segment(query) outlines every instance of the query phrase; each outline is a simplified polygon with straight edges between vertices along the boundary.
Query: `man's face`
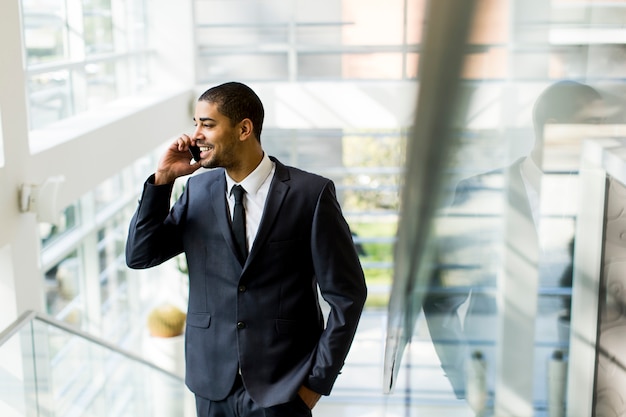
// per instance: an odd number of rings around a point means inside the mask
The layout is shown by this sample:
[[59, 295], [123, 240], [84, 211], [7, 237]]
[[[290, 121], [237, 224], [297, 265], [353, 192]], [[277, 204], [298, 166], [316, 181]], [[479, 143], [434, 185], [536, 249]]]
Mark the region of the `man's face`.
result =
[[201, 148], [200, 161], [201, 167], [208, 168], [224, 167], [228, 169], [236, 167], [239, 163], [238, 154], [238, 147], [240, 146], [239, 135], [239, 124], [233, 126], [230, 119], [218, 111], [217, 104], [205, 101], [198, 101], [196, 105], [194, 120], [196, 125], [196, 129], [193, 135], [196, 141], [196, 145]]

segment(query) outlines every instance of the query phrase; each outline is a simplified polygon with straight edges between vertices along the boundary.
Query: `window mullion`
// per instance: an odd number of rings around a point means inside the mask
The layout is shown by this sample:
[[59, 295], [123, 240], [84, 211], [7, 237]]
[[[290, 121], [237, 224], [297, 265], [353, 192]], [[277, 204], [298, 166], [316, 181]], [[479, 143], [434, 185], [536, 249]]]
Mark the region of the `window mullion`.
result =
[[[84, 61], [86, 56], [84, 22], [83, 4], [82, 0], [66, 0], [66, 10], [68, 33], [68, 52], [70, 62], [75, 62]], [[70, 75], [71, 94], [74, 107], [74, 113], [85, 111], [87, 108], [87, 82], [84, 68], [71, 70]]]

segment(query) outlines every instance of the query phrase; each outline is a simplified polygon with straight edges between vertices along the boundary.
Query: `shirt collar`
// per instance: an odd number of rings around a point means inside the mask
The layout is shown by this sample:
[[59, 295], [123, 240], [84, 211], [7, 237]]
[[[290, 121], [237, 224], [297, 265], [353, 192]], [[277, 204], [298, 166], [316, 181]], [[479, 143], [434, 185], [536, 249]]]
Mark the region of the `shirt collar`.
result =
[[[243, 180], [239, 183], [248, 194], [256, 194], [259, 189], [273, 169], [273, 164], [268, 155], [264, 152], [263, 158], [257, 167]], [[227, 190], [229, 196], [233, 186], [238, 184], [225, 171], [225, 175], [227, 183]]]

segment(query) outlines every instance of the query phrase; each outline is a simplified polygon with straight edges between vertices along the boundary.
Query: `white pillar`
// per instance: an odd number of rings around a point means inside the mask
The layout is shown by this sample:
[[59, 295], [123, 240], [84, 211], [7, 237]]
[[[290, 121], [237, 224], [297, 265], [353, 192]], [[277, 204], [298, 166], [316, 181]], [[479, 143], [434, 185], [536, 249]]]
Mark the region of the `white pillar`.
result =
[[0, 66], [0, 107], [2, 148], [5, 164], [0, 170], [0, 247], [4, 248], [0, 256], [0, 282], [2, 302], [0, 306], [0, 329], [4, 328], [22, 312], [28, 309], [39, 310], [43, 308], [43, 282], [39, 268], [39, 253], [40, 247], [38, 227], [34, 214], [21, 214], [18, 209], [18, 189], [20, 184], [28, 181], [30, 157], [26, 105], [25, 77], [23, 67], [23, 55], [21, 21], [18, 1], [6, 1], [0, 3], [0, 13], [3, 17], [3, 23], [0, 27], [0, 48], [3, 52], [3, 62]]

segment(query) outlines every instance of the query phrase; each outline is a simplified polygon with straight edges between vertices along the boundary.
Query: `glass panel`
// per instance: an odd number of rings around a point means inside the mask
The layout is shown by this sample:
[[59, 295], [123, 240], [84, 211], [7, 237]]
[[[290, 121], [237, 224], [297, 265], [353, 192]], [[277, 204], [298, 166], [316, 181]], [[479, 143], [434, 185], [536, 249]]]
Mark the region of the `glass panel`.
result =
[[70, 81], [70, 72], [64, 70], [40, 74], [35, 75], [28, 77], [29, 105], [29, 123], [31, 129], [37, 129], [49, 124], [67, 117], [72, 114], [74, 105]]
[[[26, 51], [29, 104], [29, 129], [38, 129], [77, 113], [95, 109], [104, 104], [120, 97], [138, 93], [150, 82], [146, 52], [147, 40], [145, 1], [117, 2], [114, 10], [110, 0], [86, 1], [76, 11], [83, 14], [74, 16], [66, 10], [65, 2], [54, 0], [24, 0], [22, 4], [25, 47]], [[49, 71], [37, 64], [56, 64]], [[116, 52], [129, 54], [122, 57], [110, 55]], [[76, 68], [75, 63], [85, 62], [84, 66]], [[88, 62], [95, 57], [99, 58], [97, 62]]]
[[53, 225], [46, 223], [40, 223], [39, 225], [41, 242], [42, 242], [42, 248], [44, 249], [61, 237], [79, 225], [78, 210], [78, 205], [73, 204], [69, 206], [64, 210], [58, 225]]
[[98, 249], [101, 309], [103, 327], [102, 332], [109, 340], [118, 341], [129, 334], [134, 320], [129, 315], [137, 312], [137, 308], [133, 308], [132, 295], [127, 278], [127, 268], [125, 262], [125, 236], [128, 225], [128, 217], [126, 213], [120, 213], [103, 228], [98, 231]]
[[342, 37], [341, 28], [344, 23], [334, 23], [330, 22], [326, 24], [321, 23], [319, 24], [299, 25], [296, 29], [296, 43], [303, 45], [325, 45], [336, 46], [341, 44]]
[[46, 271], [44, 275], [46, 294], [46, 312], [52, 316], [81, 328], [80, 327], [84, 319], [84, 308], [82, 303], [83, 283], [83, 274], [81, 261], [76, 252], [74, 252]]
[[[497, 47], [493, 47], [471, 54], [466, 54], [465, 59], [465, 64], [462, 77], [466, 79], [505, 79], [508, 73], [508, 52], [505, 48]], [[523, 65], [520, 61], [522, 57], [516, 55], [516, 64]], [[530, 78], [531, 74], [518, 74]], [[525, 68], [532, 68], [532, 65], [526, 65]], [[524, 58], [529, 59], [528, 55], [524, 55]]]
[[357, 54], [343, 53], [341, 54], [319, 53], [298, 54], [298, 71], [300, 79], [402, 79], [403, 61], [403, 54], [397, 53], [361, 53]]
[[105, 62], [101, 63], [92, 63], [85, 65], [84, 69], [87, 85], [86, 95], [88, 100], [87, 109], [96, 109], [105, 103], [113, 100], [118, 97], [118, 92], [116, 76], [116, 67], [124, 65], [123, 63], [115, 62]]
[[406, 79], [416, 79], [418, 76], [419, 54], [415, 53], [407, 53], [406, 55], [405, 74]]
[[292, 14], [294, 0], [202, 0], [196, 1], [195, 13], [196, 23], [200, 25], [216, 23], [235, 26], [245, 26], [251, 24], [255, 25], [261, 22], [268, 24], [274, 24], [287, 22]]
[[298, 67], [298, 75], [301, 80], [314, 79], [340, 79], [342, 72], [342, 55], [326, 53], [322, 54], [311, 54], [299, 54], [297, 63]]
[[[171, 302], [186, 299], [186, 277], [177, 270], [173, 272], [167, 267], [162, 268], [163, 272], [154, 269], [143, 286], [143, 274], [137, 273], [129, 280], [129, 271], [125, 264], [124, 253], [128, 222], [136, 207], [136, 200], [137, 186], [153, 172], [156, 155], [149, 155], [141, 159], [118, 175], [112, 177], [65, 210], [65, 221], [57, 226], [41, 223], [40, 230], [43, 251], [42, 257], [46, 271], [43, 278], [45, 283], [47, 313], [65, 321], [80, 326], [89, 325], [89, 330], [105, 336], [112, 342], [122, 342], [137, 345], [144, 329], [144, 313], [157, 301], [164, 299]], [[88, 220], [78, 229], [79, 209], [83, 212], [81, 216]]]
[[257, 80], [267, 81], [287, 79], [288, 73], [287, 53], [253, 54], [248, 54], [244, 53], [231, 55], [221, 55], [216, 53], [206, 56], [199, 57], [199, 63], [197, 69], [198, 78], [204, 83], [209, 83], [214, 80], [224, 79], [224, 77], [231, 79], [238, 79], [242, 81]]
[[[407, 44], [414, 51], [420, 42], [423, 16], [424, 0], [395, 0], [388, 2], [353, 0], [341, 2], [329, 0], [314, 3], [294, 0], [260, 1], [247, 2], [216, 0], [196, 0], [196, 36], [199, 41], [199, 54], [200, 62], [198, 77], [199, 83], [235, 77], [256, 80], [375, 79], [393, 79], [414, 78], [417, 73], [416, 56], [408, 57]], [[285, 64], [271, 66], [266, 55], [285, 51]], [[261, 66], [261, 74], [257, 76], [241, 74], [240, 65], [255, 67]], [[257, 56], [258, 64], [252, 60], [253, 54]], [[225, 47], [230, 57], [226, 57]], [[290, 61], [287, 67], [287, 54]], [[263, 74], [267, 67], [268, 75]]]
[[182, 380], [93, 342], [36, 319], [27, 324], [0, 348], [0, 412], [7, 417], [30, 415], [66, 416], [71, 415], [107, 416], [184, 415], [186, 390]]
[[[444, 202], [432, 224], [434, 236], [425, 247], [407, 248], [422, 254], [408, 279], [414, 304], [406, 310], [404, 334], [415, 332], [407, 349], [433, 349], [436, 355], [416, 366], [440, 366], [439, 376], [445, 377], [446, 404], [463, 404], [478, 415], [550, 415], [565, 404], [566, 380], [554, 380], [553, 365], [570, 366], [570, 376], [582, 365], [568, 362], [570, 334], [571, 287], [575, 276], [574, 253], [588, 253], [587, 242], [575, 241], [580, 206], [590, 204], [578, 192], [582, 140], [621, 134], [623, 126], [608, 126], [604, 123], [623, 124], [625, 103], [623, 99], [624, 55], [622, 51], [626, 2], [557, 1], [547, 2], [507, 2], [480, 0], [467, 38], [468, 44], [453, 50], [464, 58], [458, 94], [436, 107], [447, 87], [422, 97], [416, 113], [434, 124], [445, 123], [447, 127], [436, 137], [411, 136], [410, 140], [421, 141], [416, 149], [427, 151], [448, 142], [453, 144], [446, 169], [402, 178], [409, 186], [405, 195], [415, 192], [421, 202], [438, 197], [425, 191], [434, 178], [444, 178], [440, 191]], [[417, 207], [409, 206], [402, 220], [416, 217]], [[608, 409], [609, 398], [599, 398], [597, 411]], [[416, 382], [418, 393], [430, 389], [431, 384]], [[441, 7], [443, 2], [430, 2], [431, 11]], [[419, 60], [438, 59], [421, 52]], [[429, 83], [436, 84], [436, 74], [430, 74]], [[427, 290], [420, 287], [423, 282], [431, 282]], [[447, 62], [440, 62], [442, 72]]]
[[27, 65], [45, 62], [58, 61], [67, 58], [67, 39], [65, 15], [65, 0], [49, 0], [45, 1], [29, 0], [21, 0], [24, 31], [24, 39], [26, 54]]
[[343, 67], [342, 76], [347, 79], [378, 79], [382, 80], [389, 79], [402, 79], [403, 62], [404, 56], [400, 53], [373, 53], [353, 54], [345, 53], [342, 60]]
[[219, 49], [236, 46], [279, 45], [285, 46], [288, 42], [288, 32], [287, 23], [282, 24], [235, 27], [199, 27], [196, 31], [196, 37], [199, 48], [217, 48]]
[[111, 10], [111, 4], [110, 0], [102, 0], [97, 2], [86, 2], [83, 6], [83, 17], [85, 44], [85, 51], [87, 55], [114, 51], [113, 38], [113, 26]]
[[129, 190], [123, 186], [123, 179], [122, 175], [116, 175], [106, 180], [99, 185], [92, 191], [95, 202], [95, 209], [96, 213], [100, 212], [110, 204], [120, 200], [123, 196], [128, 194], [131, 190]]
[[[405, 42], [404, 23], [404, 0], [389, 0], [382, 2], [375, 0], [345, 0], [342, 2], [343, 8], [343, 21], [349, 23], [343, 29], [343, 39], [342, 43], [346, 45], [383, 45], [402, 44]], [[383, 26], [386, 30], [380, 30]]]

